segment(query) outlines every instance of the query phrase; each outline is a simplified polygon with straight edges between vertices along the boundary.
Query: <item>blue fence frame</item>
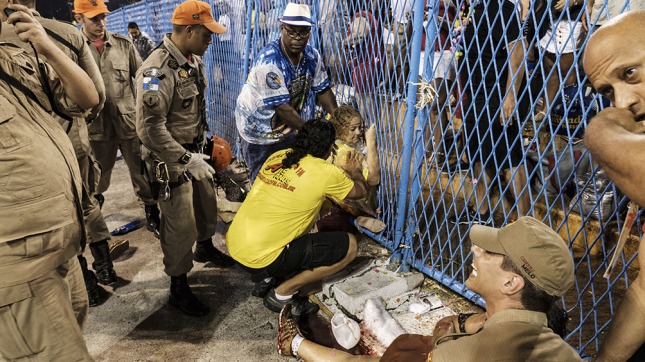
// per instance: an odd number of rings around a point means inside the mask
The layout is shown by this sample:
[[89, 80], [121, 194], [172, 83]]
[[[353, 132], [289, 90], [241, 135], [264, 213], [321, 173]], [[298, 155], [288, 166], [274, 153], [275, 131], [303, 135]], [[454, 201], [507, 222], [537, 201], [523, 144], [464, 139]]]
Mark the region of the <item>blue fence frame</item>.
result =
[[[579, 140], [587, 121], [608, 103], [589, 89], [580, 61], [588, 36], [575, 30], [583, 20], [592, 29], [616, 14], [607, 13], [607, 1], [596, 1], [595, 9], [587, 14], [585, 2], [557, 12], [552, 1], [483, 2], [474, 0], [470, 6], [463, 0], [393, 0], [389, 2], [374, 0], [306, 0], [316, 21], [310, 43], [322, 52], [339, 102], [356, 105], [369, 125], [376, 124], [382, 174], [377, 203], [387, 230], [377, 235], [365, 232], [393, 252], [392, 261], [400, 263], [403, 270], [412, 266], [483, 307], [483, 300], [464, 286], [470, 266], [470, 243], [467, 237], [472, 221], [466, 211], [468, 207], [489, 209], [496, 227], [516, 219], [520, 197], [529, 199], [527, 213], [547, 223], [567, 241], [575, 260], [576, 284], [561, 301], [571, 318], [567, 339], [581, 354], [594, 355], [599, 347], [599, 337], [610, 321], [618, 301], [640, 269], [633, 263], [642, 221], [638, 217], [627, 248], [622, 254], [621, 266], [608, 281], [602, 277], [623, 224], [626, 200], [599, 168]], [[227, 13], [231, 22], [231, 40], [217, 38], [204, 57], [209, 83], [207, 99], [211, 130], [237, 146], [234, 114], [235, 101], [257, 52], [270, 41], [279, 37], [279, 19], [287, 0], [208, 1], [217, 14]], [[502, 108], [495, 100], [505, 101], [511, 93], [528, 101], [528, 113], [518, 104], [512, 110], [521, 129], [516, 138], [508, 138], [508, 132], [494, 135], [493, 144], [520, 146], [521, 162], [512, 168], [509, 179], [528, 179], [520, 188], [505, 180], [505, 157], [477, 152], [477, 146], [493, 136], [486, 128], [479, 132], [466, 131], [464, 115], [475, 114], [475, 122], [498, 119]], [[156, 43], [171, 29], [170, 18], [178, 0], [145, 0], [108, 14], [108, 30], [125, 34], [127, 23], [134, 20]], [[473, 80], [490, 71], [500, 81], [524, 78], [529, 86], [505, 89]], [[521, 51], [520, 70], [508, 77], [506, 70], [513, 50]], [[537, 28], [535, 35], [520, 42], [508, 41], [517, 28], [523, 35], [531, 27]], [[490, 184], [481, 172], [475, 173], [474, 160], [488, 165]], [[475, 34], [485, 26], [498, 26], [502, 30], [468, 38], [464, 35]], [[550, 76], [557, 80], [554, 94], [548, 94]], [[388, 4], [406, 11], [388, 16]], [[492, 6], [508, 6], [513, 12], [492, 11]], [[474, 105], [483, 89], [483, 109]], [[621, 12], [631, 9], [629, 0], [625, 0]], [[447, 69], [454, 69], [457, 76], [451, 81]], [[484, 185], [484, 195], [475, 193], [477, 186]], [[559, 30], [544, 34], [540, 27]], [[472, 57], [473, 50], [483, 54], [478, 58]], [[536, 111], [543, 108], [544, 118]], [[451, 217], [464, 224], [450, 222]]]

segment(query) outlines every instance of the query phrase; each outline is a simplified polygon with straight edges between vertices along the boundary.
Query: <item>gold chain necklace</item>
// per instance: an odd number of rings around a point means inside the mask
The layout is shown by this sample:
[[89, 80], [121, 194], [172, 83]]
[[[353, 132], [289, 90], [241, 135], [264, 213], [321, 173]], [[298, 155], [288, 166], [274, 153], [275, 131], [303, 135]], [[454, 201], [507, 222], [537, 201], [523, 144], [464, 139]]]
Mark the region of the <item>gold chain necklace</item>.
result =
[[282, 52], [284, 53], [293, 69], [296, 74], [297, 79], [300, 75], [300, 67], [303, 57], [304, 49], [299, 55], [299, 56], [298, 60], [296, 64], [294, 64], [291, 58], [286, 50], [286, 47], [283, 42], [283, 41], [282, 37], [280, 40], [280, 44]]

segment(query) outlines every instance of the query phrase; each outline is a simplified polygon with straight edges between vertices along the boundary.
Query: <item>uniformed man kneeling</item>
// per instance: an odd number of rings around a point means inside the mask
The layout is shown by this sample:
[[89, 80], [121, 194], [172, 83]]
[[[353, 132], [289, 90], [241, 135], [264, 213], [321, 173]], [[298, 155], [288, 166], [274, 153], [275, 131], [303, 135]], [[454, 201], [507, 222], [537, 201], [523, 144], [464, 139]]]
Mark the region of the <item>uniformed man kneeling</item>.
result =
[[[178, 5], [172, 16], [173, 32], [165, 36], [162, 44], [145, 61], [137, 74], [136, 129], [144, 147], [143, 156], [159, 186], [159, 205], [162, 211], [160, 237], [164, 259], [165, 271], [171, 278], [170, 304], [189, 315], [202, 316], [208, 313], [209, 308], [194, 296], [187, 282], [187, 274], [192, 268], [192, 261], [210, 262], [220, 267], [232, 267], [235, 262], [213, 246], [211, 238], [215, 232], [217, 210], [213, 179], [214, 169], [205, 161], [209, 158], [202, 153], [205, 145], [208, 126], [206, 119], [204, 65], [200, 57], [204, 54], [211, 43], [213, 33], [222, 33], [227, 30], [213, 19], [209, 5], [205, 2], [190, 0]], [[194, 255], [191, 248], [197, 239], [196, 249]]]

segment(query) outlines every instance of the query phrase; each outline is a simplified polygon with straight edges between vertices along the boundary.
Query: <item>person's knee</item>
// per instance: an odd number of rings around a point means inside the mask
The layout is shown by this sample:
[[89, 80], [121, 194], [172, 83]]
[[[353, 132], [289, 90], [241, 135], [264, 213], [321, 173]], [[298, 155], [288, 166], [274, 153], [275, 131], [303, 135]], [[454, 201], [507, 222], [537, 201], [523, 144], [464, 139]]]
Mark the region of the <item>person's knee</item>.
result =
[[358, 248], [356, 236], [352, 234], [348, 233], [349, 240], [348, 245], [348, 250], [346, 255], [346, 259], [353, 260], [356, 258], [358, 252]]

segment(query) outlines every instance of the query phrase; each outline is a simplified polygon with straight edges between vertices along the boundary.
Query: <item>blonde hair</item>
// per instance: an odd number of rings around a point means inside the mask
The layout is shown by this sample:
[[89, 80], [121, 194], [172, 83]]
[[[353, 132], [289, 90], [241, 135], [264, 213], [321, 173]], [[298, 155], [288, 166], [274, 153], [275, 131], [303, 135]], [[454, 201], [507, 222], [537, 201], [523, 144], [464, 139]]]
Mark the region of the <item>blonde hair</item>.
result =
[[337, 137], [340, 137], [348, 132], [349, 127], [353, 118], [356, 117], [362, 118], [360, 114], [356, 109], [352, 107], [347, 105], [343, 105], [338, 107], [334, 112], [331, 118], [331, 121], [336, 131]]

